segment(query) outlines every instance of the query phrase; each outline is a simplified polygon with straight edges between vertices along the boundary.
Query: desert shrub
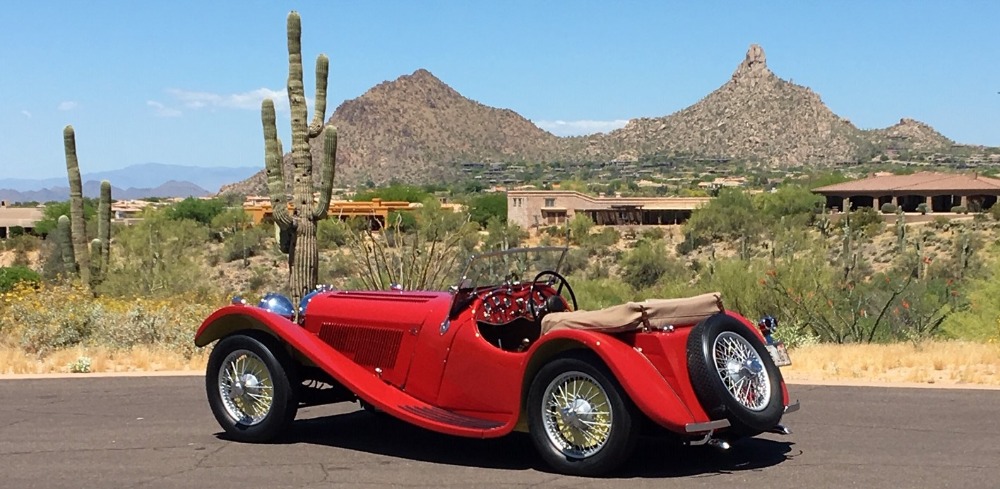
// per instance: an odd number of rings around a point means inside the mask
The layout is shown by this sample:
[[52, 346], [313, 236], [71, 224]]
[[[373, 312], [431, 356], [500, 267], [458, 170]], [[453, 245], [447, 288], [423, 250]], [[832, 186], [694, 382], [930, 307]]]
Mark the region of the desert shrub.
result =
[[318, 222], [317, 227], [317, 244], [321, 250], [325, 250], [336, 249], [347, 244], [351, 234], [353, 231], [349, 223], [336, 219], [326, 219]]
[[898, 207], [894, 204], [890, 203], [883, 203], [880, 208], [882, 213], [885, 214], [891, 214], [896, 212]]
[[265, 247], [268, 236], [267, 230], [262, 227], [256, 227], [238, 231], [226, 238], [223, 245], [222, 258], [224, 261], [229, 262], [241, 259], [246, 260], [261, 253]]
[[166, 297], [192, 291], [209, 292], [210, 285], [199, 263], [208, 239], [208, 228], [204, 224], [188, 219], [177, 221], [169, 219], [161, 212], [150, 212], [140, 223], [123, 229], [116, 236], [110, 268], [103, 283], [97, 289], [98, 293], [121, 297]]
[[211, 229], [224, 235], [228, 235], [247, 228], [252, 225], [252, 220], [249, 214], [244, 211], [242, 207], [236, 208], [227, 208], [212, 218], [210, 224]]
[[763, 223], [750, 195], [738, 189], [722, 189], [717, 197], [701, 208], [694, 210], [691, 217], [683, 227], [685, 234], [698, 238], [714, 240], [727, 239], [740, 236], [754, 238], [759, 235], [763, 228]]
[[825, 203], [825, 198], [811, 192], [809, 188], [799, 185], [782, 185], [773, 192], [767, 192], [757, 195], [755, 203], [762, 217], [771, 223], [777, 223], [784, 219], [787, 225], [806, 225], [810, 223]]
[[569, 231], [570, 242], [577, 245], [585, 244], [589, 239], [590, 232], [593, 228], [594, 224], [590, 217], [584, 214], [576, 214], [567, 224]]
[[640, 238], [650, 241], [656, 241], [663, 240], [666, 235], [665, 231], [661, 228], [657, 227], [651, 227], [643, 230], [640, 234]]
[[638, 245], [626, 255], [622, 263], [622, 269], [621, 273], [624, 281], [638, 290], [654, 285], [663, 277], [669, 273], [672, 277], [688, 275], [686, 269], [675, 259], [669, 257], [662, 243], [653, 243], [646, 241], [640, 241]]
[[844, 215], [843, 220], [840, 224], [842, 226], [846, 223], [851, 231], [869, 239], [878, 234], [884, 226], [884, 222], [879, 212], [870, 207], [861, 207]]
[[964, 206], [958, 205], [960, 206], [955, 206], [951, 207], [950, 212], [954, 213], [965, 214], [968, 212], [967, 208]]
[[41, 276], [33, 270], [25, 266], [19, 265], [8, 267], [0, 267], [0, 292], [7, 292], [12, 290], [20, 284], [31, 285], [37, 285], [41, 280]]
[[413, 203], [424, 202], [433, 196], [421, 187], [402, 184], [391, 184], [390, 186], [357, 193], [353, 200], [356, 201], [371, 201], [376, 198], [386, 201], [403, 201]]
[[52, 351], [79, 345], [92, 345], [124, 350], [140, 345], [161, 346], [189, 355], [194, 353], [193, 335], [201, 321], [214, 309], [219, 301], [214, 297], [189, 294], [162, 299], [120, 299], [109, 297], [95, 297], [84, 288], [76, 285], [43, 285], [37, 288], [18, 287], [11, 291], [3, 294], [3, 301], [7, 304], [6, 313], [0, 317], [0, 342], [17, 345], [24, 351], [42, 356]]
[[925, 202], [921, 202], [923, 203], [918, 204], [916, 209], [921, 215], [925, 215], [929, 211], [929, 207]]
[[588, 252], [582, 248], [570, 248], [563, 259], [560, 272], [564, 275], [569, 275], [586, 270], [590, 264], [590, 258]]
[[635, 290], [629, 285], [619, 280], [611, 278], [586, 279], [578, 276], [574, 276], [569, 279], [575, 293], [581, 310], [595, 310], [631, 301], [637, 299]]
[[501, 221], [499, 218], [491, 218], [488, 222], [486, 228], [487, 236], [482, 240], [481, 249], [484, 251], [503, 250], [520, 246], [521, 242], [527, 238], [527, 233], [515, 224]]

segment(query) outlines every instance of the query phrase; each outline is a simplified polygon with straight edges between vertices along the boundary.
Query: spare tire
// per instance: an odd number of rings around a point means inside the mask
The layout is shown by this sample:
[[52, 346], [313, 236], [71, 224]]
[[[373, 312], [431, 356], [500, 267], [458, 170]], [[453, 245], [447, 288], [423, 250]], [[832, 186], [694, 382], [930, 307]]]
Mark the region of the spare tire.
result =
[[732, 432], [745, 436], [753, 436], [768, 430], [778, 424], [783, 413], [782, 379], [780, 371], [773, 361], [762, 340], [741, 321], [724, 313], [719, 313], [703, 320], [691, 330], [687, 345], [689, 375], [695, 393], [706, 412], [712, 420], [725, 418], [730, 421]]

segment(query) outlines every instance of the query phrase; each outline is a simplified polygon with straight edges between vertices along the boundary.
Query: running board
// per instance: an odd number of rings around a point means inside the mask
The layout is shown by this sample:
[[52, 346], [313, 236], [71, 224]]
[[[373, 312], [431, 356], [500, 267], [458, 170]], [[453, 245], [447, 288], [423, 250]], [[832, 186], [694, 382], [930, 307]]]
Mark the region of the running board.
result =
[[504, 426], [503, 422], [473, 417], [453, 412], [437, 407], [426, 405], [422, 406], [414, 405], [400, 405], [400, 409], [421, 417], [429, 421], [453, 426], [462, 429], [485, 430], [493, 430]]

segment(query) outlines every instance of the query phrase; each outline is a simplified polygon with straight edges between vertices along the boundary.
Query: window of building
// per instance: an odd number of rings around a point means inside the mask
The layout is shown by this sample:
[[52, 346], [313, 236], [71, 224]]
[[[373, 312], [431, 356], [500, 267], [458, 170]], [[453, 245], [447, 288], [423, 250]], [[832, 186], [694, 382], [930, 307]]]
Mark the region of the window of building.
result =
[[555, 205], [555, 198], [546, 198], [544, 201], [544, 206], [547, 207], [554, 207]]

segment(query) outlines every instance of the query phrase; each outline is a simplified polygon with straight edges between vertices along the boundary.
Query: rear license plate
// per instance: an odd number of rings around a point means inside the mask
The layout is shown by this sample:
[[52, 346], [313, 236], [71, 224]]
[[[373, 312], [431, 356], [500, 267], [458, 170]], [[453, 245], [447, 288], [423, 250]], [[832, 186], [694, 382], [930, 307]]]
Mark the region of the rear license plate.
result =
[[791, 361], [784, 344], [780, 340], [771, 345], [766, 345], [767, 348], [776, 366], [786, 366], [791, 365]]

